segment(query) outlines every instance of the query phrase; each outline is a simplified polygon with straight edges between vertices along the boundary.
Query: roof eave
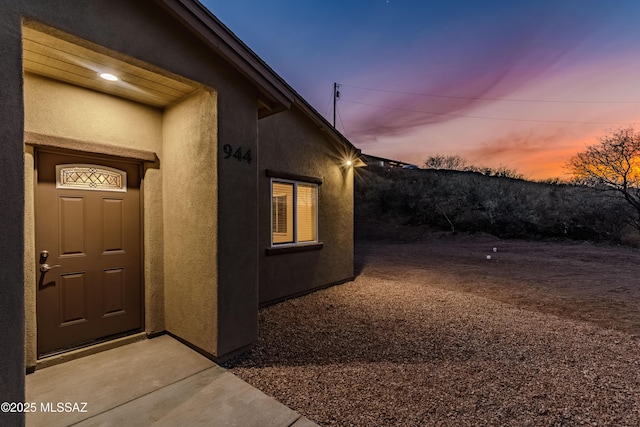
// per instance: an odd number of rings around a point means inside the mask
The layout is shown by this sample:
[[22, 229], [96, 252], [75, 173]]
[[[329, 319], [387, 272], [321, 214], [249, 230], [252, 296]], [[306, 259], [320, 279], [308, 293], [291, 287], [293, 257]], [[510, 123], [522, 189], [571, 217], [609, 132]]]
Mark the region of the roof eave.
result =
[[241, 73], [255, 84], [258, 88], [262, 97], [266, 98], [276, 111], [290, 108], [294, 100], [289, 88], [280, 81], [263, 61], [238, 38], [220, 21], [200, 3], [195, 0], [155, 0], [178, 20], [187, 27], [208, 46], [228, 61]]
[[177, 19], [190, 29], [211, 48], [228, 61], [257, 86], [261, 95], [259, 102], [259, 117], [265, 117], [289, 109], [295, 105], [333, 139], [345, 145], [356, 153], [360, 152], [351, 142], [338, 131], [261, 59], [227, 27], [205, 7], [198, 0], [156, 0]]

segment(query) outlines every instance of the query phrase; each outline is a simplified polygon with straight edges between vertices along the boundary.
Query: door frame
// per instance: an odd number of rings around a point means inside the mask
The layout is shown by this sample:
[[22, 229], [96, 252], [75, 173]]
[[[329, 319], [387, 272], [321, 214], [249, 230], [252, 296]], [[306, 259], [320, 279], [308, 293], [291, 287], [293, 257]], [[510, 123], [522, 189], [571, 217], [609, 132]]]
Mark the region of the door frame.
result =
[[[139, 204], [139, 228], [140, 256], [138, 261], [140, 266], [140, 329], [131, 336], [134, 340], [146, 337], [146, 305], [147, 283], [145, 279], [145, 250], [144, 239], [145, 233], [144, 210], [144, 173], [150, 160], [158, 164], [157, 155], [153, 152], [52, 136], [25, 132], [25, 192], [26, 205], [31, 204], [32, 209], [25, 216], [25, 228], [31, 228], [30, 232], [25, 234], [25, 319], [26, 323], [25, 350], [27, 372], [33, 372], [37, 366], [46, 366], [57, 363], [54, 356], [39, 357], [37, 349], [37, 290], [39, 274], [36, 270], [36, 221], [37, 209], [38, 159], [39, 153], [43, 152], [87, 159], [106, 160], [137, 165], [140, 173]], [[87, 352], [96, 352], [95, 348], [109, 348], [121, 341], [129, 341], [116, 336], [78, 349], [70, 349], [62, 354], [60, 361], [78, 357]]]

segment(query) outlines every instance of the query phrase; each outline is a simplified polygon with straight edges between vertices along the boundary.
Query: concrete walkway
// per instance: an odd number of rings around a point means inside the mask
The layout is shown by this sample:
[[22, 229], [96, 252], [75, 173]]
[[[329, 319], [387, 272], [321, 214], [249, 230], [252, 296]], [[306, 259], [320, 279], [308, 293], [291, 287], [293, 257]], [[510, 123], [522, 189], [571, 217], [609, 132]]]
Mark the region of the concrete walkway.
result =
[[149, 339], [40, 370], [26, 376], [26, 402], [34, 403], [35, 412], [26, 414], [26, 426], [121, 426], [125, 425], [146, 426], [235, 426], [309, 427], [317, 425], [256, 389], [201, 355], [168, 336]]

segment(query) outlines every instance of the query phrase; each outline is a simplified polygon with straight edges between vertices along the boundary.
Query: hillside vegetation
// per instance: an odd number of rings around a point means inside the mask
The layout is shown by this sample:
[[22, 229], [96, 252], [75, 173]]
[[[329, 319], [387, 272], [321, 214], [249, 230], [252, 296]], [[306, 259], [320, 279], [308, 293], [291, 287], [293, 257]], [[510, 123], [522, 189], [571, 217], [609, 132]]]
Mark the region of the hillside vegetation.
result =
[[412, 170], [394, 168], [387, 170], [375, 166], [358, 169], [355, 187], [355, 205], [356, 233], [359, 238], [385, 237], [394, 238], [392, 234], [412, 230], [414, 236], [427, 229], [437, 229], [455, 232], [485, 232], [504, 238], [525, 238], [529, 239], [556, 238], [597, 241], [608, 241], [636, 245], [639, 240], [637, 231], [628, 226], [635, 213], [623, 197], [613, 192], [598, 190], [590, 187], [557, 183], [542, 183], [497, 176], [486, 176], [480, 173], [445, 170], [424, 169]]

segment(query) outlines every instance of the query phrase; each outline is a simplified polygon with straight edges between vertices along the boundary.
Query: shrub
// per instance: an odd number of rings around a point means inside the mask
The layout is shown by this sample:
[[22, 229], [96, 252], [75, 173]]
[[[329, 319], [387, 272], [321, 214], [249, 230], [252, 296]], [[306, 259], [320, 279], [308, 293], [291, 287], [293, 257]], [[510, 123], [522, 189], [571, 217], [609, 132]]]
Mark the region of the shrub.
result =
[[445, 170], [410, 170], [369, 167], [360, 170], [355, 189], [355, 211], [356, 223], [362, 223], [373, 219], [380, 220], [396, 225], [425, 226], [451, 231], [486, 232], [500, 237], [527, 238], [543, 238], [556, 237], [596, 241], [605, 240], [619, 242], [624, 228], [633, 218], [633, 210], [622, 197], [592, 188], [558, 182], [542, 183], [498, 176], [486, 176], [480, 173]]

